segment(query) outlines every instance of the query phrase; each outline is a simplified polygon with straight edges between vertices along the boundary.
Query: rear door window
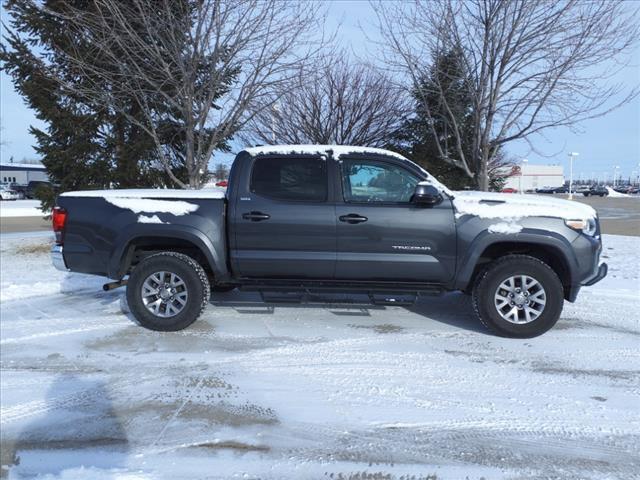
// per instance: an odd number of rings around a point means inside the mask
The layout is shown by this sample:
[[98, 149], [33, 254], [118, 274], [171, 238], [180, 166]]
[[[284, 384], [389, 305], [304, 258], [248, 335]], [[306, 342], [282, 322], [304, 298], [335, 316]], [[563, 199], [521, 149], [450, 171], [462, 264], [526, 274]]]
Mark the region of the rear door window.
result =
[[268, 198], [290, 201], [325, 202], [327, 198], [328, 185], [327, 164], [325, 159], [309, 157], [267, 157], [259, 158], [254, 161], [250, 187], [252, 192]]

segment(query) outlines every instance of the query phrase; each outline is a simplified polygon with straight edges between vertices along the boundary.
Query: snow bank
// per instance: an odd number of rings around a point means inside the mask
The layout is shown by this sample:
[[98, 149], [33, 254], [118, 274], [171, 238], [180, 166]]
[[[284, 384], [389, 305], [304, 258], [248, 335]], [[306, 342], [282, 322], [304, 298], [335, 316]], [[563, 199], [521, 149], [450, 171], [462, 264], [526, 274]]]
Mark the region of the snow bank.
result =
[[[120, 208], [132, 210], [134, 213], [149, 212], [159, 212], [172, 214], [178, 216], [184, 215], [188, 213], [195, 212], [200, 206], [183, 201], [173, 201], [137, 198], [129, 198], [107, 197], [106, 201]], [[154, 217], [148, 217], [152, 219]]]
[[166, 198], [189, 199], [220, 199], [225, 198], [225, 189], [219, 189], [184, 190], [180, 189], [123, 189], [121, 190], [100, 190], [78, 191], [66, 192], [60, 195], [63, 197], [100, 197], [108, 199], [111, 198], [138, 198], [145, 199]]
[[138, 223], [157, 224], [164, 224], [168, 222], [164, 222], [156, 215], [150, 216], [140, 215], [138, 218]]
[[506, 223], [508, 222], [501, 222], [496, 224], [489, 226], [488, 231], [491, 233], [514, 234], [518, 233], [522, 230], [522, 226], [512, 222]]
[[608, 192], [608, 196], [610, 197], [617, 198], [630, 197], [630, 195], [621, 193], [616, 191], [609, 187], [606, 187]]
[[511, 222], [526, 217], [551, 217], [569, 220], [591, 219], [596, 217], [596, 212], [592, 207], [577, 202], [530, 195], [514, 195], [484, 192], [453, 191], [454, 198], [453, 203], [456, 210], [456, 218], [469, 215], [490, 219], [500, 219]]
[[42, 217], [46, 215], [40, 208], [41, 204], [39, 200], [16, 200], [14, 201], [3, 201], [0, 205], [0, 217]]

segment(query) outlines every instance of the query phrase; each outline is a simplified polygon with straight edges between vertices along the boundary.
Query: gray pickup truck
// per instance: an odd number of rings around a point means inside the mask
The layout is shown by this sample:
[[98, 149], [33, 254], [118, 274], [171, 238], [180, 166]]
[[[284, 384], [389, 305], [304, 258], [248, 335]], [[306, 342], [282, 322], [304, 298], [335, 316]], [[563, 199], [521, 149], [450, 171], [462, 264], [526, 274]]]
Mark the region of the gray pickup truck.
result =
[[181, 330], [193, 323], [207, 306], [211, 290], [241, 289], [265, 292], [360, 292], [382, 300], [401, 295], [415, 296], [459, 290], [472, 295], [475, 312], [482, 323], [499, 335], [523, 338], [539, 335], [553, 326], [560, 316], [564, 300], [575, 301], [581, 286], [592, 285], [607, 275], [607, 265], [598, 263], [602, 247], [598, 219], [592, 207], [573, 202], [535, 196], [450, 191], [420, 167], [394, 152], [364, 147], [295, 145], [249, 148], [236, 155], [227, 190], [123, 190], [67, 192], [59, 196], [52, 220], [57, 241], [52, 250], [53, 263], [60, 269], [104, 276], [113, 280], [105, 288], [126, 285], [129, 308], [142, 326], [161, 331]]

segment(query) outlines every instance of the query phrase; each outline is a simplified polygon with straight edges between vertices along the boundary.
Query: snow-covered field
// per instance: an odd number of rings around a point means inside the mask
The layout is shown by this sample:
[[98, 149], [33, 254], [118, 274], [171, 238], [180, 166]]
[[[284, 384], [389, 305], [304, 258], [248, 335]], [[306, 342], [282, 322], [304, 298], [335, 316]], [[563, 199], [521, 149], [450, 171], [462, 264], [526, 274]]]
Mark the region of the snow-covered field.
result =
[[410, 308], [320, 303], [316, 305], [262, 304], [257, 296], [235, 292], [216, 295], [203, 317], [187, 331], [161, 334], [141, 329], [121, 310], [122, 289], [106, 293], [100, 289], [103, 279], [58, 272], [50, 267], [45, 237], [22, 238], [14, 233], [1, 241], [1, 448], [3, 471], [9, 478], [126, 479], [236, 478], [353, 479], [403, 478], [440, 479], [554, 478], [637, 479], [640, 471], [640, 275], [638, 237], [605, 236], [605, 259], [611, 267], [607, 279], [582, 291], [576, 304], [567, 303], [559, 324], [544, 336], [529, 340], [502, 339], [489, 335], [474, 321], [468, 299], [460, 293], [424, 299]]
[[16, 200], [14, 201], [6, 201], [0, 202], [0, 217], [42, 217], [45, 215], [40, 208], [40, 200]]

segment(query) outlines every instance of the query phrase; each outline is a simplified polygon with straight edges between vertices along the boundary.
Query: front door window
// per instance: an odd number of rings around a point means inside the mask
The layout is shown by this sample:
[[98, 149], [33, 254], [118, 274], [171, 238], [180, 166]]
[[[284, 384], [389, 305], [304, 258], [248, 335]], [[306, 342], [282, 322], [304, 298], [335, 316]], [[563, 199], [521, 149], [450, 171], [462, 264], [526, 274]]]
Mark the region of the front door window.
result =
[[344, 160], [342, 164], [343, 192], [345, 203], [409, 203], [420, 178], [404, 168], [394, 164], [367, 160]]

